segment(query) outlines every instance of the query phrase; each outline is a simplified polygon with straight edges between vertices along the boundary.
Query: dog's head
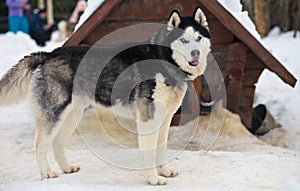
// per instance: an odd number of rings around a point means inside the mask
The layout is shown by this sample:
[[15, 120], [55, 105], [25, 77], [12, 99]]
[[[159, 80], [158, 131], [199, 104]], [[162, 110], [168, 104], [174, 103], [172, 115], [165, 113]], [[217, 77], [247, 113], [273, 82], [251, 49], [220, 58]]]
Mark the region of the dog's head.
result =
[[210, 51], [210, 35], [207, 22], [206, 17], [200, 8], [197, 8], [194, 13], [192, 17], [181, 17], [178, 11], [174, 10], [171, 14], [168, 20], [167, 26], [167, 30], [170, 32], [169, 36], [173, 36], [170, 46], [172, 50], [172, 57], [182, 70], [189, 74], [189, 78], [192, 80], [204, 73], [207, 63], [207, 56]]

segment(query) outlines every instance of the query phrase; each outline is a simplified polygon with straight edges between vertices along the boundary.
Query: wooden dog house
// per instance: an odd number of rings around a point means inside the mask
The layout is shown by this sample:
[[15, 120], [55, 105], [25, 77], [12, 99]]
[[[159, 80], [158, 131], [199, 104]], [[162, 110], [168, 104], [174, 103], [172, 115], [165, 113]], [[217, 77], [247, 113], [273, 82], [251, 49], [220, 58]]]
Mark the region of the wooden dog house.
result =
[[[153, 23], [165, 23], [173, 9], [177, 9], [181, 15], [191, 15], [196, 7], [199, 6], [207, 16], [213, 44], [212, 48], [212, 52], [222, 72], [226, 87], [227, 97], [227, 108], [231, 111], [239, 114], [245, 126], [251, 128], [252, 108], [255, 90], [255, 86], [263, 70], [266, 68], [274, 72], [286, 83], [294, 87], [296, 80], [269, 51], [264, 48], [226, 9], [215, 0], [150, 0], [146, 1], [136, 0], [106, 0], [65, 43], [64, 46], [86, 44], [93, 45], [100, 39], [106, 35], [118, 29], [135, 24], [148, 22]], [[199, 97], [205, 101], [210, 101], [210, 93], [204, 79], [198, 78], [193, 83], [195, 89]], [[119, 43], [130, 40], [137, 40], [142, 41], [148, 39], [158, 28], [150, 29], [148, 34], [144, 33], [137, 36], [130, 36], [130, 34], [124, 34], [124, 36], [116, 38], [114, 43]], [[214, 68], [208, 68], [207, 72], [213, 72]], [[177, 123], [175, 115], [173, 124]]]

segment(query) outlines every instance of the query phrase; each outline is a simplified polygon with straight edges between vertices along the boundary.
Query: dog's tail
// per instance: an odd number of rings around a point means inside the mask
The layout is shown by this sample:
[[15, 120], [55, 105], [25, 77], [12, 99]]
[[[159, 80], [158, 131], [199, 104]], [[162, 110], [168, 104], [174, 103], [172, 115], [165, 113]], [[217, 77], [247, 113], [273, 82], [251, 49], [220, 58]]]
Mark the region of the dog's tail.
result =
[[45, 62], [45, 58], [46, 58], [45, 54], [41, 53], [34, 53], [29, 56], [25, 56], [22, 60], [20, 60], [18, 64], [12, 67], [3, 77], [0, 81], [0, 105], [9, 105], [18, 103], [22, 102], [26, 98], [28, 91], [28, 86], [31, 78], [34, 71], [37, 67]]

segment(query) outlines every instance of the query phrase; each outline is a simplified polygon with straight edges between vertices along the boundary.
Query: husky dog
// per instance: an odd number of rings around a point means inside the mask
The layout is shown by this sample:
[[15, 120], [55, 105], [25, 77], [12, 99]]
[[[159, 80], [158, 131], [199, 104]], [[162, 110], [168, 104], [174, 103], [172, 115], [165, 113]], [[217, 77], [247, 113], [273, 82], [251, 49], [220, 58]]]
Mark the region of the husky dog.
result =
[[[85, 109], [95, 104], [102, 109], [114, 109], [115, 115], [124, 115], [124, 107], [128, 109], [136, 121], [138, 133], [138, 143], [141, 163], [145, 169], [146, 180], [153, 185], [162, 185], [167, 183], [166, 177], [175, 177], [179, 172], [166, 164], [166, 154], [168, 133], [171, 120], [173, 115], [181, 105], [189, 84], [193, 80], [204, 73], [207, 63], [207, 56], [210, 51], [210, 36], [206, 18], [201, 9], [197, 8], [192, 16], [181, 17], [175, 9], [171, 14], [166, 25], [162, 28], [147, 41], [140, 44], [136, 43], [127, 48], [121, 45], [116, 47], [100, 47], [76, 46], [59, 48], [50, 53], [43, 52], [35, 53], [25, 57], [16, 65], [9, 70], [0, 81], [0, 105], [7, 105], [23, 101], [27, 96], [34, 115], [36, 128], [35, 146], [36, 158], [42, 179], [47, 178], [54, 178], [58, 175], [50, 168], [47, 157], [48, 149], [52, 145], [55, 158], [62, 171], [66, 173], [76, 173], [81, 168], [69, 164], [65, 154], [66, 139], [75, 131], [76, 125], [81, 119], [84, 113]], [[116, 54], [111, 59], [108, 55], [112, 52]], [[84, 56], [91, 53], [92, 56]], [[143, 61], [148, 62], [139, 64]], [[119, 79], [123, 74], [123, 78]]]

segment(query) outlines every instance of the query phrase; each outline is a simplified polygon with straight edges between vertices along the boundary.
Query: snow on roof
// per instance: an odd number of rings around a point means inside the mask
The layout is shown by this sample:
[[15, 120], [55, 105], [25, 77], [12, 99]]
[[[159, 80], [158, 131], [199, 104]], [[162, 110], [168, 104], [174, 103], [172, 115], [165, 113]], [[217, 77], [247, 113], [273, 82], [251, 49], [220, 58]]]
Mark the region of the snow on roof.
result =
[[262, 44], [261, 37], [257, 31], [256, 28], [255, 24], [252, 21], [248, 15], [248, 12], [242, 10], [243, 7], [239, 0], [218, 0], [219, 3], [236, 18], [251, 34]]
[[81, 25], [93, 14], [91, 13], [94, 13], [96, 9], [102, 5], [105, 0], [88, 0], [87, 3], [87, 7], [83, 14], [81, 16], [79, 20], [79, 21], [75, 27], [75, 28], [74, 32], [78, 30]]

